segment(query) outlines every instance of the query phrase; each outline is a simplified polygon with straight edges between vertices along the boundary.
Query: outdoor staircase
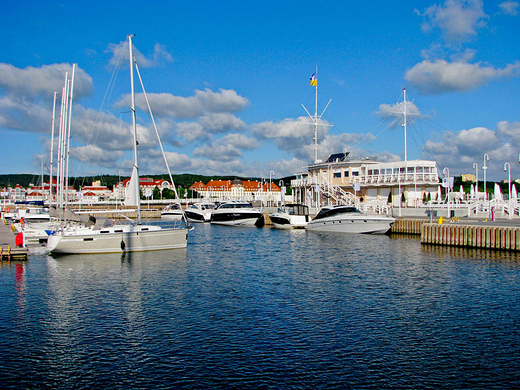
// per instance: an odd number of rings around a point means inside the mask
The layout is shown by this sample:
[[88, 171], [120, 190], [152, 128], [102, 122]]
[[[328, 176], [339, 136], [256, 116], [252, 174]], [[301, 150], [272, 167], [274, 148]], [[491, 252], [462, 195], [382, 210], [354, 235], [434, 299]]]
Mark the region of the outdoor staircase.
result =
[[355, 205], [359, 204], [359, 198], [353, 194], [342, 189], [340, 186], [331, 184], [328, 180], [324, 179], [325, 180], [317, 180], [317, 184], [320, 185], [322, 195], [332, 199], [332, 203], [336, 204], [351, 205]]

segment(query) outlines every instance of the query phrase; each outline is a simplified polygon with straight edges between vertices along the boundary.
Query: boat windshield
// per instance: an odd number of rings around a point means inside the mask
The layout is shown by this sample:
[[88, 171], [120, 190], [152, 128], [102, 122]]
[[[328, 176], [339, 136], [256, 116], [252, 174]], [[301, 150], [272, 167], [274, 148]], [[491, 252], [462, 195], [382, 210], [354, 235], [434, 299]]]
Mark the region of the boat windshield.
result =
[[226, 203], [224, 204], [223, 204], [218, 207], [219, 209], [223, 209], [242, 208], [252, 208], [252, 205], [248, 203]]
[[338, 207], [336, 208], [325, 208], [320, 211], [314, 219], [315, 220], [317, 220], [330, 217], [335, 215], [342, 214], [347, 214], [358, 213], [362, 213], [354, 207]]

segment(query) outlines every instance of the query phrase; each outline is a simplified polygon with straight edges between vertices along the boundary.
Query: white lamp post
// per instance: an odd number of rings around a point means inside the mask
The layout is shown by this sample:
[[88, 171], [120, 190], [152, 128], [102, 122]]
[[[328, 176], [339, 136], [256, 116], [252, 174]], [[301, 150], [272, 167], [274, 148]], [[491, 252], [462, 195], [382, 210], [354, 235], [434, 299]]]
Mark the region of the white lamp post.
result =
[[484, 198], [486, 202], [487, 200], [487, 190], [486, 185], [487, 187], [487, 181], [486, 177], [487, 167], [486, 162], [489, 162], [489, 156], [488, 154], [484, 154], [484, 161], [483, 165], [484, 175]]
[[473, 167], [475, 169], [476, 175], [476, 187], [475, 189], [476, 199], [477, 201], [479, 197], [478, 196], [478, 164], [474, 162]]
[[272, 189], [272, 174], [274, 177], [275, 172], [274, 171], [270, 171], [269, 186], [269, 202], [271, 206]]
[[511, 174], [510, 170], [511, 168], [509, 163], [507, 161], [504, 165], [504, 172], [508, 171], [508, 192], [509, 196], [508, 203], [508, 211], [509, 219], [513, 218], [512, 217], [511, 202]]

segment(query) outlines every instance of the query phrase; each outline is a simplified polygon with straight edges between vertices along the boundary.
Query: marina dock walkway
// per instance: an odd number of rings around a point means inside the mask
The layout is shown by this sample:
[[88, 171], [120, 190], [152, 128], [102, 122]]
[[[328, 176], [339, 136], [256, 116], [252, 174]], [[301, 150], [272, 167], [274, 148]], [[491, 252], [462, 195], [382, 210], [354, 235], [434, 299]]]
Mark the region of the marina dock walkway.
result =
[[486, 249], [493, 249], [511, 251], [520, 251], [520, 219], [503, 219], [494, 221], [465, 219], [463, 220], [457, 218], [452, 220], [441, 220], [441, 224], [437, 218], [432, 221], [429, 219], [397, 219], [392, 229], [391, 233], [406, 234], [416, 234], [421, 236], [421, 243], [425, 244], [436, 245], [466, 247]]
[[11, 229], [11, 224], [5, 224], [3, 218], [0, 222], [0, 240], [1, 260], [27, 260], [28, 252], [27, 248], [20, 248], [16, 246], [15, 240], [15, 236]]

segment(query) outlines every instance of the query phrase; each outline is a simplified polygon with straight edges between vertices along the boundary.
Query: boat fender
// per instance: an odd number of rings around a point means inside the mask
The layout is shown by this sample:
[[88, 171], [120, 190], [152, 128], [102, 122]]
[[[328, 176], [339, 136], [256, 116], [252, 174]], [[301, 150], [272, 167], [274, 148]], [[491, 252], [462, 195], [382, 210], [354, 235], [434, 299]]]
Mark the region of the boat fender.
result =
[[122, 250], [125, 251], [125, 248], [126, 246], [123, 240], [122, 240], [120, 245]]

